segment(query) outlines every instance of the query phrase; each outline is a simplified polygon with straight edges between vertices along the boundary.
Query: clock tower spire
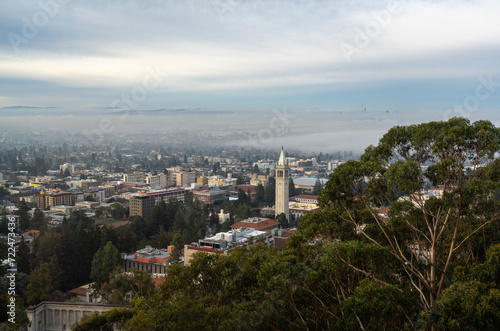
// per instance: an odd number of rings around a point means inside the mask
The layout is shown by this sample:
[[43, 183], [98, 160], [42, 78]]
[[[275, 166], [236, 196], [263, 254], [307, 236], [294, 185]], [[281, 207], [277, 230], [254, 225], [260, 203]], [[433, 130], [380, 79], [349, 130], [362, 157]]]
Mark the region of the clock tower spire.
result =
[[280, 157], [276, 165], [275, 196], [275, 215], [276, 217], [282, 213], [284, 213], [287, 219], [290, 220], [289, 213], [289, 168], [287, 164], [284, 151], [282, 146]]

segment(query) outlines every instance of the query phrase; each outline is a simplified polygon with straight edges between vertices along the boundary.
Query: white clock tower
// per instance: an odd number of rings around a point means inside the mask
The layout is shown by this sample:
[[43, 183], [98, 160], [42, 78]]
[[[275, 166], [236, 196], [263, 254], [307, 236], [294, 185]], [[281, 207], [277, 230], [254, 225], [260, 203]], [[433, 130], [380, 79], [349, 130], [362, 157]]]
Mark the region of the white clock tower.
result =
[[275, 217], [282, 213], [286, 214], [287, 220], [290, 220], [289, 215], [289, 168], [286, 161], [284, 151], [282, 146], [281, 154], [278, 161], [276, 165], [275, 198]]

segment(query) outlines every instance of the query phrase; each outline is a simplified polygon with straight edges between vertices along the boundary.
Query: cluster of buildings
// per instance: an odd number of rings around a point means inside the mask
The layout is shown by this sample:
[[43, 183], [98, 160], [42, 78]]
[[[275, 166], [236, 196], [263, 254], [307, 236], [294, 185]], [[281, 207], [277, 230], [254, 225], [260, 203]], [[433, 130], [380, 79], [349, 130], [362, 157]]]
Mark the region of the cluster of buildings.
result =
[[[267, 187], [272, 176], [275, 180], [275, 206], [262, 208], [262, 214], [277, 217], [283, 213], [288, 220], [295, 221], [307, 213], [317, 209], [317, 197], [312, 195], [299, 195], [290, 199], [289, 190], [291, 171], [312, 171], [317, 165], [314, 159], [302, 160], [285, 157], [283, 148], [276, 164], [269, 160], [255, 163], [262, 172], [248, 173], [248, 179], [245, 184], [237, 184], [238, 180], [229, 173], [225, 176], [208, 174], [181, 167], [167, 168], [163, 173], [156, 173], [136, 171], [106, 178], [92, 179], [81, 179], [73, 176], [62, 180], [54, 176], [48, 176], [29, 178], [19, 187], [22, 198], [38, 207], [52, 220], [56, 220], [63, 215], [68, 215], [72, 210], [83, 209], [90, 214], [98, 208], [104, 206], [109, 206], [108, 200], [118, 201], [129, 208], [129, 215], [146, 217], [153, 207], [161, 201], [177, 201], [185, 205], [194, 199], [202, 203], [209, 203], [237, 199], [239, 190], [246, 192], [250, 198], [255, 198], [256, 188], [260, 185]], [[187, 266], [195, 254], [202, 252], [209, 254], [229, 255], [236, 247], [246, 247], [257, 242], [282, 247], [294, 230], [283, 229], [279, 221], [264, 216], [248, 218], [232, 224], [229, 231], [217, 233], [184, 246], [180, 253], [180, 263]], [[32, 323], [31, 330], [48, 329], [59, 327], [68, 328], [83, 317], [94, 312], [102, 313], [116, 306], [95, 302], [91, 286], [87, 284], [70, 291], [84, 302], [67, 303], [43, 302], [28, 309], [28, 315]], [[134, 269], [149, 272], [157, 284], [164, 278], [172, 261], [174, 246], [163, 248], [146, 247], [135, 252], [121, 254], [124, 273]], [[67, 163], [60, 166], [60, 172], [78, 176], [83, 166]], [[222, 161], [224, 170], [235, 169], [239, 165], [234, 159], [213, 159], [208, 162]], [[221, 210], [218, 216], [221, 223], [230, 219], [230, 215]], [[312, 190], [312, 186], [304, 182], [303, 191], [307, 192]], [[205, 159], [193, 160], [202, 165]], [[300, 184], [300, 178], [296, 178], [296, 186]]]
[[[273, 173], [248, 173], [246, 184], [237, 184], [238, 180], [229, 173], [225, 177], [220, 175], [208, 175], [204, 172], [188, 169], [179, 166], [168, 168], [162, 173], [138, 171], [117, 175], [84, 176], [83, 171], [84, 165], [67, 163], [60, 166], [60, 171], [76, 175], [63, 179], [51, 175], [31, 177], [27, 176], [19, 177], [22, 181], [18, 187], [12, 186], [11, 191], [18, 193], [17, 199], [22, 199], [43, 211], [50, 221], [51, 225], [57, 226], [62, 224], [62, 219], [74, 210], [83, 209], [91, 218], [98, 207], [110, 207], [108, 201], [121, 203], [125, 208], [129, 207], [129, 216], [137, 216], [146, 217], [153, 207], [160, 201], [179, 201], [185, 205], [194, 199], [203, 204], [208, 204], [237, 199], [239, 190], [244, 191], [251, 199], [255, 199], [258, 185], [267, 187], [270, 179], [274, 174], [276, 194], [276, 206], [262, 208], [262, 215], [269, 216], [284, 213], [287, 219], [294, 222], [307, 213], [317, 208], [316, 201], [302, 201], [299, 196], [289, 200], [289, 178], [292, 172], [289, 162], [302, 167], [316, 165], [315, 159], [305, 160], [286, 158], [283, 149], [277, 162], [257, 162], [258, 167], [268, 164]], [[317, 178], [295, 178], [295, 187], [308, 193], [317, 182]], [[234, 159], [218, 158], [209, 162], [220, 161], [229, 166], [239, 165]]]
[[[282, 150], [279, 159], [258, 151], [248, 149], [238, 150], [225, 150], [208, 146], [203, 151], [208, 155], [195, 155], [195, 148], [189, 154], [167, 147], [166, 141], [176, 143], [187, 151], [203, 138], [197, 137], [189, 141], [185, 135], [157, 137], [155, 146], [148, 140], [137, 143], [141, 138], [132, 133], [120, 136], [104, 145], [96, 144], [90, 147], [80, 143], [81, 137], [76, 137], [73, 141], [64, 136], [66, 143], [60, 144], [63, 139], [53, 139], [37, 132], [32, 135], [18, 135], [12, 156], [5, 150], [0, 151], [0, 184], [8, 196], [0, 197], [0, 207], [17, 219], [15, 206], [21, 199], [27, 202], [32, 214], [35, 206], [44, 212], [51, 225], [58, 226], [73, 210], [84, 210], [88, 217], [95, 216], [98, 210], [118, 203], [128, 209], [130, 216], [138, 215], [144, 217], [160, 200], [169, 201], [175, 200], [185, 204], [195, 199], [201, 203], [215, 203], [238, 198], [238, 190], [244, 190], [251, 198], [255, 198], [257, 185], [268, 186], [273, 176], [276, 180], [276, 206], [262, 209], [262, 217], [244, 219], [230, 226], [230, 230], [212, 235], [185, 246], [180, 255], [180, 262], [188, 265], [191, 257], [197, 252], [204, 251], [209, 253], [230, 255], [234, 247], [244, 247], [260, 241], [277, 246], [281, 245], [293, 231], [283, 229], [279, 222], [268, 217], [283, 214], [294, 221], [314, 208], [314, 202], [302, 200], [288, 196], [289, 176], [294, 179], [295, 186], [305, 193], [311, 193], [317, 177], [326, 177], [328, 170], [335, 166], [314, 158], [286, 158]], [[92, 302], [91, 289], [86, 284], [74, 292], [83, 302], [73, 303], [43, 302], [28, 309], [28, 315], [31, 321], [30, 329], [68, 329], [81, 318], [94, 312], [102, 313], [115, 306]], [[128, 272], [133, 268], [150, 272], [156, 281], [161, 280], [172, 261], [173, 247], [159, 248], [146, 247], [135, 252], [122, 254], [123, 269]], [[230, 214], [221, 210], [218, 216], [221, 224], [230, 219]], [[34, 230], [24, 234], [24, 240], [36, 237], [39, 231]], [[31, 146], [34, 138], [40, 146]], [[226, 135], [220, 141], [228, 140]]]
[[191, 185], [191, 183], [195, 182], [196, 176], [196, 172], [179, 167], [165, 169], [164, 173], [147, 173], [137, 172], [125, 174], [123, 176], [123, 182], [127, 185], [135, 184], [140, 186], [142, 185], [146, 185], [154, 189], [159, 189], [169, 187], [182, 187]]
[[[344, 161], [338, 160], [318, 161], [315, 157], [306, 159], [293, 157], [286, 157], [285, 160], [289, 168], [291, 173], [294, 177], [309, 176], [318, 176], [319, 174], [323, 174], [327, 175], [335, 170]], [[264, 159], [253, 163], [254, 167], [258, 167], [260, 171], [268, 173], [273, 171], [276, 169], [277, 163], [273, 160]]]
[[289, 203], [289, 221], [296, 223], [299, 219], [308, 213], [318, 210], [319, 208], [317, 200], [317, 196], [313, 195], [301, 195], [291, 199]]

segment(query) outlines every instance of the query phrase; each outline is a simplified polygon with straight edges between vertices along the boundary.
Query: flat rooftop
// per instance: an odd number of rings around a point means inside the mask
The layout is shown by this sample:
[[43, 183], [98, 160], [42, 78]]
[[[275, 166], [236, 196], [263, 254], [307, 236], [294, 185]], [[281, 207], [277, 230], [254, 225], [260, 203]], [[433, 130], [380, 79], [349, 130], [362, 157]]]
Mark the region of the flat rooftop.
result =
[[167, 195], [170, 193], [178, 193], [186, 191], [186, 189], [182, 188], [173, 188], [175, 189], [163, 190], [154, 190], [144, 191], [140, 191], [136, 193], [130, 194], [131, 197], [137, 197], [139, 198], [143, 197], [147, 197], [159, 195]]
[[142, 258], [150, 258], [165, 259], [170, 257], [171, 255], [166, 248], [159, 249], [151, 247], [152, 246], [146, 246], [145, 248], [138, 250], [135, 252], [131, 254], [127, 254], [124, 258], [125, 260], [129, 260], [134, 261], [137, 259], [136, 256]]

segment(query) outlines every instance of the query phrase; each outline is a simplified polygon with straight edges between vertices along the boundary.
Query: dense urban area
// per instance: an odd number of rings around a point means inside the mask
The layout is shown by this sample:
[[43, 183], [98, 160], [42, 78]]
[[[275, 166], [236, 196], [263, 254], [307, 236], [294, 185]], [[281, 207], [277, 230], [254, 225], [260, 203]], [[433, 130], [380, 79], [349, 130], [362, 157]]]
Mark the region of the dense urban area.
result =
[[348, 152], [309, 154], [301, 152], [229, 146], [222, 141], [232, 138], [185, 135], [129, 135], [100, 137], [99, 141], [83, 141], [78, 134], [29, 132], [5, 137], [0, 146], [0, 200], [2, 247], [2, 305], [15, 307], [0, 314], [2, 324], [21, 329], [37, 330], [60, 329], [88, 330], [251, 329], [333, 329], [337, 330], [470, 329], [494, 330], [500, 322], [500, 159], [500, 130], [488, 121], [471, 122], [461, 117], [446, 121], [394, 127], [385, 134], [377, 146], [369, 146], [361, 156]]
[[[347, 158], [353, 158], [352, 153], [308, 155], [288, 153], [286, 161], [290, 168], [289, 191], [291, 214], [277, 221], [274, 208], [275, 196], [275, 169], [280, 151], [267, 151], [254, 148], [206, 147], [207, 140], [185, 134], [165, 136], [135, 135], [124, 137], [109, 136], [97, 142], [81, 141], [82, 136], [62, 133], [25, 132], [5, 138], [0, 146], [0, 196], [2, 245], [6, 246], [10, 219], [15, 219], [16, 279], [17, 311], [44, 301], [99, 302], [126, 304], [136, 293], [112, 293], [108, 277], [111, 271], [133, 279], [147, 272], [156, 286], [163, 282], [168, 267], [173, 263], [187, 265], [191, 256], [203, 243], [203, 239], [232, 231], [237, 237], [234, 246], [246, 245], [248, 238], [257, 239], [268, 233], [258, 230], [275, 230], [275, 238], [292, 232], [301, 216], [317, 209], [317, 196], [330, 172]], [[115, 255], [104, 267], [99, 254], [112, 251]], [[10, 269], [6, 250], [2, 249], [5, 269]], [[145, 263], [140, 256], [153, 256], [153, 261]], [[219, 247], [221, 252], [228, 252], [228, 247]], [[66, 319], [67, 327], [76, 320]], [[255, 231], [241, 231], [253, 227]], [[20, 319], [19, 326], [27, 321]]]

